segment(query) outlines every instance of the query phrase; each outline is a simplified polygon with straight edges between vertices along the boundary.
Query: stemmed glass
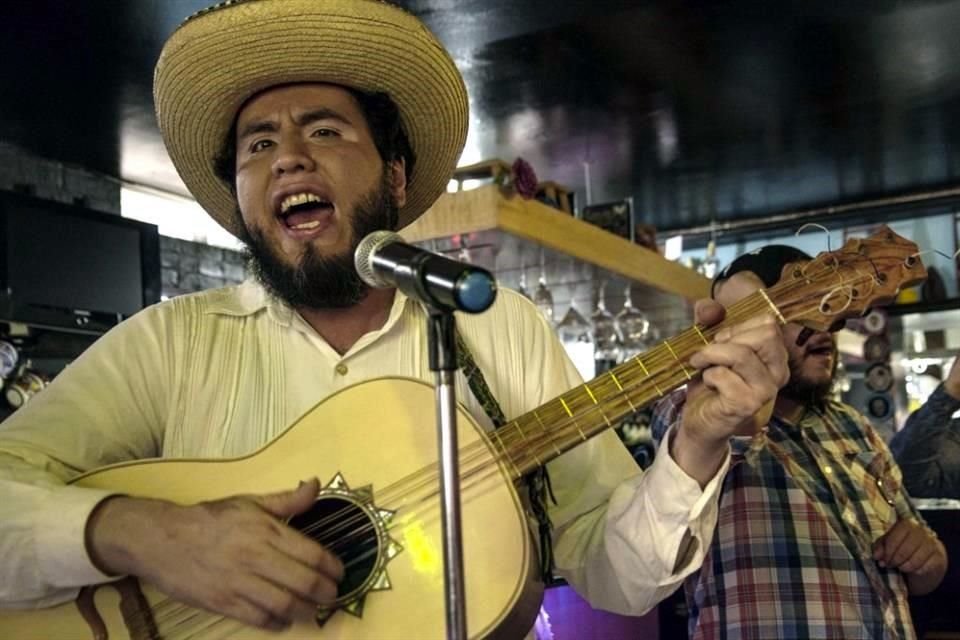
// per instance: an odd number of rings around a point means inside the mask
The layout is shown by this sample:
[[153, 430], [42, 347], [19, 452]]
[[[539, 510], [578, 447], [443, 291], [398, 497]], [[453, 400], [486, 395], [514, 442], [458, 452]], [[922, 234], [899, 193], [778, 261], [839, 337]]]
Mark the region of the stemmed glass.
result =
[[552, 325], [554, 322], [554, 303], [552, 293], [547, 285], [546, 279], [544, 253], [541, 247], [540, 258], [540, 265], [541, 271], [537, 286], [533, 296], [533, 301]]
[[719, 269], [719, 261], [716, 255], [716, 243], [712, 238], [708, 243], [704, 260], [698, 265], [697, 270], [700, 274], [709, 279], [713, 279]]
[[570, 291], [570, 306], [556, 327], [560, 340], [565, 343], [591, 342], [591, 325], [576, 307], [576, 285], [577, 281], [575, 260], [571, 258], [570, 263], [569, 287]]
[[463, 262], [472, 263], [472, 258], [470, 250], [468, 246], [467, 237], [468, 236], [464, 235], [460, 237], [460, 246], [457, 259]]
[[526, 275], [526, 270], [525, 263], [521, 260], [520, 273], [519, 280], [517, 290], [520, 294], [529, 299], [530, 299], [529, 291], [527, 286]]
[[625, 300], [622, 310], [616, 314], [614, 319], [617, 332], [622, 346], [624, 359], [635, 355], [645, 350], [651, 337], [651, 323], [645, 314], [634, 306], [632, 302], [632, 286], [628, 284], [625, 290]]
[[563, 343], [578, 342], [588, 342], [591, 338], [591, 325], [571, 302], [571, 306], [564, 315], [556, 327], [559, 337]]
[[592, 328], [592, 335], [595, 347], [594, 357], [598, 360], [616, 360], [619, 354], [619, 340], [614, 316], [606, 309], [605, 296], [606, 280], [600, 286], [595, 310], [590, 317]]

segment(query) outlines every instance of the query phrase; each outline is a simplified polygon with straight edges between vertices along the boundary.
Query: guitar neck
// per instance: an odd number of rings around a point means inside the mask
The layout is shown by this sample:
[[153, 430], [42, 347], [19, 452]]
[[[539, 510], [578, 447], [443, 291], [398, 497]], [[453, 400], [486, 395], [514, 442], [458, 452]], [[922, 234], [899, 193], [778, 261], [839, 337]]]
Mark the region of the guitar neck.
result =
[[760, 290], [728, 308], [724, 321], [710, 327], [695, 325], [676, 336], [639, 355], [632, 357], [609, 371], [502, 426], [491, 434], [492, 444], [516, 479], [609, 428], [616, 426], [623, 418], [661, 398], [695, 377], [698, 371], [688, 365], [689, 358], [712, 340], [715, 335], [724, 328], [765, 313], [772, 315], [783, 325], [784, 319], [764, 291]]

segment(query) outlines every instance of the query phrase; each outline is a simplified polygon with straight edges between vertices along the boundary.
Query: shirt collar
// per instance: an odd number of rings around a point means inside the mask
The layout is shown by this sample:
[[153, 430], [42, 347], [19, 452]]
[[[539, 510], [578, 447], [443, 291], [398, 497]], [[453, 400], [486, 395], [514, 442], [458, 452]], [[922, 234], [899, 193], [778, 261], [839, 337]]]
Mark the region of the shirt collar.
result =
[[[269, 317], [282, 326], [291, 326], [296, 318], [299, 323], [306, 324], [288, 304], [272, 295], [258, 282], [253, 278], [249, 278], [239, 285], [211, 291], [206, 313], [241, 317], [253, 315], [265, 310]], [[414, 310], [417, 306], [416, 302], [397, 289], [388, 318], [383, 327], [362, 337], [350, 350], [352, 352], [368, 344], [391, 329], [408, 309]]]
[[237, 286], [213, 290], [209, 292], [208, 302], [205, 313], [235, 316], [247, 316], [252, 315], [266, 308], [285, 306], [282, 302], [274, 298], [253, 278], [249, 278]]

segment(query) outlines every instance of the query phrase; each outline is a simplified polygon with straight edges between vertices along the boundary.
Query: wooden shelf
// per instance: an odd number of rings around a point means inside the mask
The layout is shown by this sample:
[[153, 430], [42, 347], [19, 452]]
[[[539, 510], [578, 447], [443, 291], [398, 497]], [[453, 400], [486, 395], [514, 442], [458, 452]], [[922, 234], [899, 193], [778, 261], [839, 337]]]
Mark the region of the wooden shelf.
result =
[[537, 243], [666, 292], [678, 295], [690, 301], [709, 296], [710, 281], [698, 273], [678, 263], [669, 261], [655, 252], [533, 200], [526, 200], [517, 196], [505, 197], [497, 185], [487, 185], [473, 190], [445, 194], [417, 221], [400, 232], [407, 241], [416, 242], [487, 230], [500, 230]]

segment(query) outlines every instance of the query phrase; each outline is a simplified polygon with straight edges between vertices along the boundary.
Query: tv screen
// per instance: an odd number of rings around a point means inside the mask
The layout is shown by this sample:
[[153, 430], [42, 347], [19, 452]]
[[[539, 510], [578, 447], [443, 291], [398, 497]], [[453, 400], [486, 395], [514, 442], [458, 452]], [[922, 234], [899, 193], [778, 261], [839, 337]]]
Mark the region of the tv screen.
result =
[[65, 205], [14, 194], [1, 194], [0, 199], [0, 298], [0, 320], [45, 326], [98, 331], [105, 330], [147, 305], [158, 301], [160, 285], [159, 237], [155, 226], [75, 206]]

